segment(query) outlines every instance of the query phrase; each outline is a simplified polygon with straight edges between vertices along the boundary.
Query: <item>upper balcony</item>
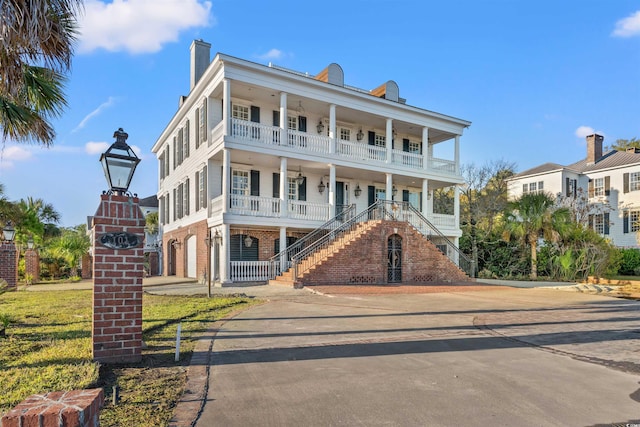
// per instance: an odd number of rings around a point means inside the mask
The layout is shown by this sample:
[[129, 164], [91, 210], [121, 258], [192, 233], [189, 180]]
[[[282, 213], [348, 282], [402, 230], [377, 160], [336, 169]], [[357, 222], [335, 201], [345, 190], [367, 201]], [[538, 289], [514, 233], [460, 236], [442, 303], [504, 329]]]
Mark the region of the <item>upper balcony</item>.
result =
[[[340, 159], [352, 163], [360, 163], [364, 165], [379, 165], [380, 167], [391, 166], [409, 171], [426, 171], [446, 177], [459, 177], [459, 170], [455, 160], [451, 160], [439, 158], [425, 154], [370, 144], [365, 141], [359, 136], [360, 141], [355, 142], [319, 135], [262, 124], [235, 118], [231, 118], [226, 141], [260, 147], [269, 147], [324, 157], [329, 161]], [[224, 134], [223, 121], [212, 129], [210, 145], [220, 141]]]

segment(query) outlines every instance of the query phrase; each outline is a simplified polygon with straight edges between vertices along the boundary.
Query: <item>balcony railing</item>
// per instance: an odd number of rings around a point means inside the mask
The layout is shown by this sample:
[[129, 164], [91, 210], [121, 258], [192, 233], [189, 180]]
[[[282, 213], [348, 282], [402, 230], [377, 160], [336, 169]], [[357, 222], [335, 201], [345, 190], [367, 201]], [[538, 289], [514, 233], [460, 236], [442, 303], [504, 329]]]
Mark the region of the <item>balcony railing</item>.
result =
[[[300, 151], [315, 154], [320, 154], [328, 156], [337, 156], [342, 158], [368, 162], [387, 163], [387, 148], [368, 144], [364, 142], [354, 142], [335, 139], [335, 153], [332, 152], [331, 139], [327, 137], [299, 131], [282, 129], [276, 126], [271, 126], [233, 118], [230, 121], [229, 136], [241, 141], [263, 145], [292, 147]], [[458, 173], [455, 161], [429, 157], [422, 154], [393, 149], [391, 153], [391, 163], [410, 169], [425, 169], [425, 160], [428, 169], [447, 175], [457, 175]]]

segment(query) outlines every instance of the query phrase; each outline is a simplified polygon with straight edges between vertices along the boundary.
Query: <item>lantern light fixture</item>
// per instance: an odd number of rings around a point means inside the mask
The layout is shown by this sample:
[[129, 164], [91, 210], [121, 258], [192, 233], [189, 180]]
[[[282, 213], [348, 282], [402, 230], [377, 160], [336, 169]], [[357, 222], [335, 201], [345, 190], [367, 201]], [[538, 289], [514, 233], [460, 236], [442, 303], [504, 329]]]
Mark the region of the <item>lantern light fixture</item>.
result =
[[28, 240], [27, 241], [27, 248], [29, 249], [33, 249], [34, 247], [34, 241], [33, 236], [30, 236]]
[[320, 119], [318, 124], [317, 127], [317, 131], [320, 136], [323, 133], [325, 125], [321, 122], [323, 121]]
[[126, 142], [128, 135], [121, 127], [113, 135], [116, 140], [100, 158], [109, 187], [110, 193], [123, 194], [127, 193], [132, 178], [136, 168], [140, 160], [131, 148]]
[[321, 176], [321, 180], [318, 186], [318, 190], [321, 195], [322, 195], [326, 188], [326, 186], [323, 182], [323, 178]]
[[8, 242], [13, 242], [13, 241], [15, 237], [15, 229], [12, 225], [11, 221], [7, 221], [3, 229], [3, 232], [4, 240]]
[[299, 186], [303, 184], [305, 180], [305, 178], [302, 174], [301, 171], [301, 167], [299, 167], [299, 172], [296, 178], [296, 182]]
[[364, 134], [361, 127], [356, 134], [357, 141], [361, 141], [363, 139], [364, 135]]
[[354, 190], [354, 194], [356, 198], [360, 196], [362, 192], [361, 187], [360, 189], [359, 182], [356, 186], [356, 188]]

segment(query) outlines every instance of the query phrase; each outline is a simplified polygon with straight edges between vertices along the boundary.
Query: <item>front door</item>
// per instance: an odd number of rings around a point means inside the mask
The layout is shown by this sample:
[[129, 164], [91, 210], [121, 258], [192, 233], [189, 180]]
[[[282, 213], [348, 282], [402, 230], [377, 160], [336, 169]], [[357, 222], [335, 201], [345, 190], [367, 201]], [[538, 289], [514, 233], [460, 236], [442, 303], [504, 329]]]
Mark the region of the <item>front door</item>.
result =
[[397, 233], [388, 238], [388, 283], [402, 283], [402, 239]]
[[344, 182], [336, 181], [335, 206], [336, 214], [336, 218], [340, 218], [342, 213], [345, 208], [345, 202], [344, 198], [345, 192], [345, 186]]

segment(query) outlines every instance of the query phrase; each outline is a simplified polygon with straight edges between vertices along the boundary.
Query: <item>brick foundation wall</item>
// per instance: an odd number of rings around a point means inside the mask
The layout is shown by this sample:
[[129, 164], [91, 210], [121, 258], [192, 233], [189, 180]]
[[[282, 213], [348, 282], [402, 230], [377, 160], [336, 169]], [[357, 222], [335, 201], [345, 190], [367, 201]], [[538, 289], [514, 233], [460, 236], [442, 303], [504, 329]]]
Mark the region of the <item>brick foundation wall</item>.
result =
[[150, 276], [155, 276], [159, 275], [159, 256], [158, 252], [149, 252], [148, 255], [149, 272]]
[[392, 221], [384, 221], [374, 227], [358, 239], [335, 254], [299, 279], [300, 283], [307, 285], [346, 284], [387, 284], [387, 250], [387, 239], [392, 235], [397, 233], [402, 239], [402, 283], [421, 284], [437, 282], [470, 281], [469, 277], [452, 262], [432, 243], [407, 223]]
[[40, 395], [34, 395], [30, 396], [3, 416], [1, 422], [1, 427], [99, 427], [99, 412], [104, 403], [104, 396], [103, 389], [76, 390], [67, 392], [53, 392]]
[[32, 279], [32, 283], [36, 283], [40, 281], [40, 259], [39, 255], [37, 251], [33, 249], [29, 249], [25, 251], [24, 259], [25, 257], [25, 274], [31, 275]]
[[[142, 283], [144, 272], [143, 244], [145, 219], [138, 205], [138, 199], [125, 196], [107, 194], [101, 196], [101, 202], [93, 219], [94, 236], [93, 255], [93, 316], [92, 331], [93, 359], [105, 363], [119, 363], [136, 362], [141, 359], [142, 341]], [[139, 242], [138, 246], [130, 249], [112, 249], [100, 244], [100, 237], [106, 233], [123, 231], [138, 236]]]
[[7, 282], [9, 289], [16, 289], [18, 281], [18, 255], [14, 242], [8, 243], [0, 242], [0, 279], [3, 279]]

